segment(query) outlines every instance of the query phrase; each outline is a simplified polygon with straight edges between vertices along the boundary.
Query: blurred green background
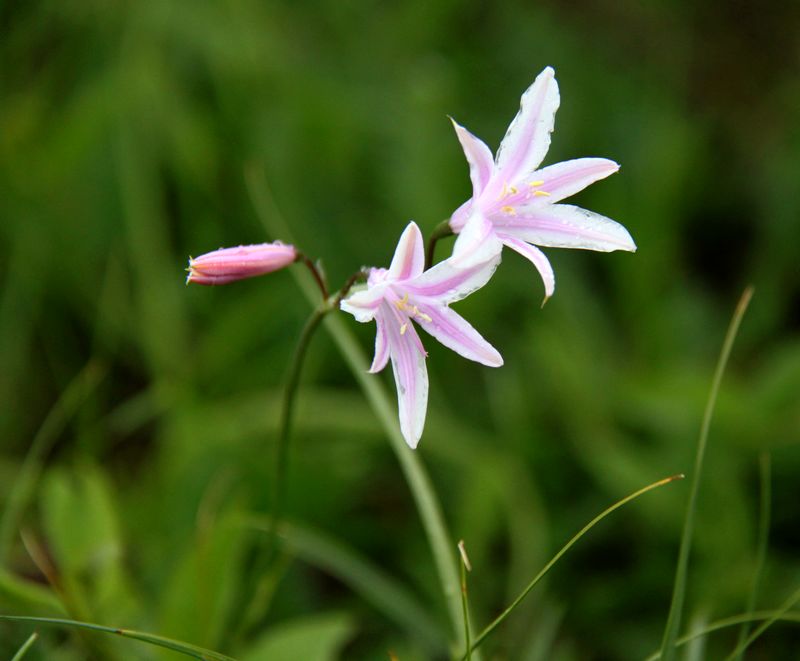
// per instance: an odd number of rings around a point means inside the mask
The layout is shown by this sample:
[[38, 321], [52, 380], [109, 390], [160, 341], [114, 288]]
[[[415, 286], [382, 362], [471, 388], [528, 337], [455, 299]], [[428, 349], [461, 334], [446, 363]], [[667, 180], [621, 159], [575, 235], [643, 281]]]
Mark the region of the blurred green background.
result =
[[[800, 571], [797, 485], [800, 474], [800, 195], [800, 10], [795, 2], [466, 2], [290, 2], [155, 0], [3, 1], [0, 12], [0, 613], [68, 617], [147, 630], [223, 651], [242, 659], [411, 659], [445, 658], [446, 614], [429, 550], [406, 483], [372, 411], [326, 333], [316, 336], [303, 375], [286, 510], [296, 525], [260, 627], [239, 636], [245, 577], [260, 532], [247, 522], [268, 512], [281, 388], [294, 342], [310, 309], [287, 272], [215, 289], [183, 286], [186, 258], [222, 246], [284, 238], [267, 235], [245, 186], [244, 170], [251, 166], [307, 254], [321, 257], [334, 285], [362, 264], [387, 265], [397, 237], [411, 218], [427, 233], [471, 194], [466, 164], [447, 117], [449, 113], [496, 149], [525, 89], [546, 64], [555, 67], [563, 98], [547, 163], [583, 156], [606, 156], [623, 164], [620, 173], [577, 196], [575, 202], [624, 223], [639, 245], [636, 255], [546, 250], [556, 272], [557, 295], [541, 310], [542, 284], [530, 265], [509, 252], [490, 286], [456, 306], [505, 356], [505, 367], [492, 371], [462, 359], [429, 339], [430, 407], [419, 454], [430, 470], [455, 540], [464, 538], [472, 561], [471, 596], [476, 623], [488, 623], [572, 534], [609, 503], [658, 478], [691, 470], [703, 406], [727, 321], [746, 283], [757, 289], [721, 390], [700, 496], [685, 623], [701, 623], [745, 611], [755, 566], [760, 454], [770, 452], [773, 471], [770, 546], [756, 605], [774, 609], [795, 587]], [[488, 659], [640, 659], [658, 648], [667, 614], [688, 483], [652, 493], [613, 515], [575, 547], [486, 645]], [[139, 643], [50, 628], [25, 658], [50, 660], [179, 658]], [[362, 587], [326, 566], [332, 543], [388, 576], [417, 612], [371, 575]], [[751, 650], [748, 659], [788, 659], [800, 646], [797, 627], [776, 624]], [[10, 658], [33, 628], [0, 622], [0, 658]], [[735, 644], [737, 629], [711, 635], [703, 658], [722, 658]], [[346, 319], [369, 353], [374, 329]]]

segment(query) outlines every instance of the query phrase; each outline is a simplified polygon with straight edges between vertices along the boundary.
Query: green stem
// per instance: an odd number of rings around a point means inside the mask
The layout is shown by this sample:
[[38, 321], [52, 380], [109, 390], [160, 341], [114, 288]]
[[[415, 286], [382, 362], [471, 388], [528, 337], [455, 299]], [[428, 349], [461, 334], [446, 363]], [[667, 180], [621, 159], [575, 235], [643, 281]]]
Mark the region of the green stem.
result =
[[[675, 641], [677, 647], [684, 645], [694, 640], [708, 635], [722, 629], [742, 624], [748, 622], [753, 622], [761, 620], [770, 622], [770, 624], [780, 621], [795, 623], [800, 624], [800, 613], [784, 611], [784, 609], [773, 611], [758, 611], [748, 614], [741, 614], [722, 619], [714, 622], [699, 631], [695, 631], [690, 634], [686, 634]], [[659, 661], [662, 654], [658, 651], [645, 658], [645, 661]]]
[[[427, 473], [418, 455], [409, 449], [400, 432], [395, 408], [380, 381], [367, 372], [369, 365], [363, 351], [349, 329], [335, 316], [327, 316], [324, 324], [359, 384], [385, 431], [402, 469], [421, 519], [432, 553], [450, 619], [458, 641], [463, 638], [460, 596], [460, 585], [457, 565], [450, 537], [439, 502]], [[256, 212], [269, 233], [291, 242], [291, 233], [265, 186], [263, 170], [257, 167], [248, 167], [245, 171], [246, 183]], [[315, 302], [315, 285], [309, 276], [298, 270], [291, 270], [308, 302]]]
[[711, 421], [722, 379], [741, 322], [753, 293], [752, 287], [748, 287], [742, 294], [728, 328], [715, 371], [709, 396], [704, 413], [697, 448], [693, 473], [691, 481], [689, 498], [685, 517], [671, 603], [661, 648], [661, 658], [665, 661], [672, 661], [675, 653], [675, 642], [680, 626], [685, 594], [689, 556], [692, 541], [697, 498]]
[[753, 632], [747, 639], [737, 646], [737, 648], [727, 657], [725, 661], [731, 661], [742, 654], [759, 636], [775, 622], [788, 612], [800, 599], [800, 588], [798, 588], [784, 603], [775, 613], [773, 616], [766, 620], [758, 627]]
[[111, 627], [80, 621], [57, 618], [0, 615], [0, 621], [13, 621], [58, 626], [62, 626], [117, 635], [167, 649], [204, 661], [236, 661], [232, 657], [210, 650], [205, 649], [194, 645], [156, 635], [138, 631]]
[[282, 517], [285, 504], [287, 475], [288, 469], [288, 452], [292, 429], [294, 408], [302, 369], [311, 339], [325, 315], [332, 309], [326, 305], [316, 309], [308, 319], [301, 333], [292, 359], [284, 393], [277, 446], [275, 477], [273, 484], [273, 497], [270, 528], [268, 536], [270, 556], [274, 554], [275, 548], [277, 526]]
[[463, 540], [458, 543], [458, 547], [461, 557], [460, 568], [461, 588], [465, 643], [465, 655], [466, 661], [472, 661], [472, 653], [471, 632], [469, 608], [467, 582], [466, 574], [469, 568], [468, 564], [468, 560]]
[[449, 224], [449, 221], [445, 220], [438, 224], [434, 229], [429, 238], [426, 251], [425, 269], [432, 267], [434, 257], [436, 244], [441, 239], [454, 234]]
[[683, 475], [674, 475], [655, 482], [637, 491], [618, 501], [599, 514], [581, 529], [576, 535], [572, 537], [532, 580], [512, 603], [480, 633], [473, 643], [473, 649], [477, 648], [506, 618], [522, 601], [535, 586], [573, 545], [591, 529], [604, 518], [627, 503], [652, 490], [683, 478]]
[[[752, 579], [752, 587], [749, 594], [747, 604], [747, 614], [752, 613], [755, 609], [755, 605], [765, 563], [768, 544], [771, 513], [771, 467], [770, 456], [768, 452], [763, 452], [760, 457], [759, 465], [760, 471], [760, 498], [759, 527], [754, 575]], [[751, 624], [750, 621], [743, 623], [736, 646], [742, 650], [736, 657], [736, 661], [741, 661], [744, 650], [743, 646], [750, 632]]]

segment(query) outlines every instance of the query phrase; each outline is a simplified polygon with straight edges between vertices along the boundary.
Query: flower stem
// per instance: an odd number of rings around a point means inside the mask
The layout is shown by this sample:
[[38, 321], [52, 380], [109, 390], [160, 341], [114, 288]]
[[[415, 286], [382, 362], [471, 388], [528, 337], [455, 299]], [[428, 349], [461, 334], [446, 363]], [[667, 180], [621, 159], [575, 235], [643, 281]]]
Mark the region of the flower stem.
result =
[[320, 290], [323, 300], [327, 301], [329, 297], [328, 289], [326, 279], [324, 273], [318, 264], [313, 261], [303, 253], [298, 253], [297, 261], [304, 264], [308, 268]]
[[427, 269], [432, 266], [436, 244], [441, 239], [454, 234], [449, 224], [449, 221], [445, 220], [437, 225], [430, 236], [428, 241], [426, 253], [425, 268]]

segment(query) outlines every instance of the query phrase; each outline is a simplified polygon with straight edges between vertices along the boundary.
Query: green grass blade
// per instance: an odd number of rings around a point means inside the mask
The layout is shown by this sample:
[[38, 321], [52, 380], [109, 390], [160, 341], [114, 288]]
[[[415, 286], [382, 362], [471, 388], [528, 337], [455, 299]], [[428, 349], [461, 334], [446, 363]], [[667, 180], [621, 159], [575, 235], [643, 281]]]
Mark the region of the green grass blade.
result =
[[[701, 630], [677, 638], [675, 642], [676, 648], [685, 645], [693, 640], [710, 634], [723, 629], [757, 621], [769, 621], [770, 625], [779, 621], [795, 623], [800, 624], [800, 612], [790, 612], [781, 609], [773, 611], [756, 611], [752, 613], [741, 614], [721, 619], [711, 623]], [[643, 661], [659, 661], [661, 657], [661, 651], [655, 651]]]
[[465, 635], [465, 657], [467, 661], [472, 661], [472, 648], [471, 635], [470, 616], [467, 583], [467, 571], [471, 569], [465, 548], [463, 540], [457, 544], [461, 559], [460, 566], [461, 589], [463, 618]]
[[[441, 655], [447, 651], [447, 637], [437, 625], [436, 620], [405, 587], [368, 560], [338, 541], [318, 531], [294, 522], [283, 521], [278, 527], [278, 533], [286, 546], [297, 557], [337, 578], [421, 643], [434, 655]], [[269, 522], [259, 517], [252, 520], [253, 527], [269, 530]]]
[[532, 580], [514, 601], [478, 635], [473, 644], [473, 649], [478, 647], [506, 618], [522, 601], [528, 594], [570, 548], [592, 528], [607, 516], [627, 503], [652, 490], [683, 478], [683, 475], [675, 475], [663, 479], [646, 486], [618, 501], [603, 511], [594, 518], [566, 543]]
[[128, 629], [116, 628], [90, 623], [67, 619], [21, 616], [0, 615], [0, 621], [8, 621], [25, 622], [74, 628], [116, 635], [174, 651], [204, 661], [236, 661], [232, 657], [183, 642], [148, 633]]
[[[747, 613], [752, 613], [755, 609], [756, 600], [765, 563], [769, 536], [771, 513], [771, 463], [769, 453], [765, 452], [760, 457], [759, 463], [760, 473], [760, 493], [759, 526], [755, 568], [747, 604]], [[750, 621], [743, 623], [736, 647], [741, 647], [748, 636], [750, 631]], [[735, 658], [740, 661], [743, 657], [744, 647]]]
[[785, 614], [789, 612], [794, 605], [800, 601], [800, 588], [798, 588], [771, 617], [767, 619], [758, 627], [741, 643], [737, 647], [724, 661], [732, 661], [739, 656], [768, 628]]
[[[369, 363], [362, 349], [349, 329], [338, 315], [328, 315], [323, 323], [341, 353], [385, 431], [399, 462], [413, 497], [429, 543], [456, 640], [462, 640], [464, 635], [461, 606], [459, 574], [451, 540], [439, 502], [427, 473], [418, 454], [408, 448], [400, 431], [396, 411], [381, 382], [373, 375], [368, 374]], [[247, 186], [257, 214], [269, 233], [282, 240], [291, 242], [291, 233], [266, 192], [263, 173], [256, 168], [247, 168], [245, 175]], [[315, 306], [319, 294], [312, 277], [303, 269], [291, 269], [292, 273], [310, 304]]]
[[0, 520], [0, 566], [5, 566], [19, 520], [27, 505], [43, 466], [46, 456], [70, 419], [102, 379], [105, 370], [91, 359], [64, 390], [48, 414], [35, 436], [20, 469], [16, 480], [9, 494], [7, 503]]
[[38, 633], [34, 632], [20, 648], [11, 660], [12, 661], [20, 661], [35, 642], [38, 638]]
[[714, 375], [708, 400], [704, 412], [698, 443], [687, 508], [685, 516], [670, 608], [662, 642], [661, 654], [664, 661], [673, 661], [675, 643], [680, 626], [685, 596], [689, 557], [692, 541], [697, 498], [711, 420], [722, 380], [736, 335], [753, 293], [752, 287], [748, 287], [741, 296], [728, 328]]

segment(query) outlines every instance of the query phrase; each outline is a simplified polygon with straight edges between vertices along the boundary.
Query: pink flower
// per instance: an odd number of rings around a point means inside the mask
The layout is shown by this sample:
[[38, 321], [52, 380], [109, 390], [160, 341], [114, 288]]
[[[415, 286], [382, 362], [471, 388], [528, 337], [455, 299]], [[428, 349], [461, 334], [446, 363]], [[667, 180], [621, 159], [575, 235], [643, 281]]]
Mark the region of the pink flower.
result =
[[475, 240], [476, 250], [462, 250], [459, 258], [451, 257], [424, 272], [424, 252], [422, 235], [416, 224], [411, 222], [403, 232], [389, 268], [370, 268], [366, 289], [354, 293], [340, 303], [341, 309], [350, 313], [360, 322], [364, 323], [374, 320], [377, 326], [375, 353], [370, 372], [379, 372], [391, 360], [397, 389], [401, 432], [409, 446], [415, 449], [422, 434], [426, 413], [428, 390], [428, 380], [425, 360], [427, 355], [416, 329], [417, 325], [450, 349], [471, 360], [493, 367], [503, 365], [501, 355], [465, 320], [448, 306], [486, 284], [500, 260], [500, 247], [492, 237]]
[[552, 68], [547, 67], [522, 96], [520, 110], [511, 124], [494, 159], [487, 145], [453, 120], [454, 126], [470, 167], [474, 196], [454, 212], [450, 220], [451, 229], [459, 234], [469, 222], [490, 226], [495, 235], [502, 243], [530, 260], [543, 278], [547, 298], [554, 293], [554, 275], [549, 261], [536, 246], [585, 249], [605, 252], [617, 250], [635, 251], [636, 247], [628, 231], [621, 225], [596, 213], [571, 205], [557, 203], [620, 169], [614, 161], [601, 158], [579, 158], [538, 169], [549, 147], [556, 111], [559, 105], [559, 92]]
[[239, 280], [269, 273], [286, 267], [297, 259], [298, 253], [293, 246], [276, 242], [220, 249], [189, 260], [187, 283], [195, 283], [203, 285], [222, 285]]

